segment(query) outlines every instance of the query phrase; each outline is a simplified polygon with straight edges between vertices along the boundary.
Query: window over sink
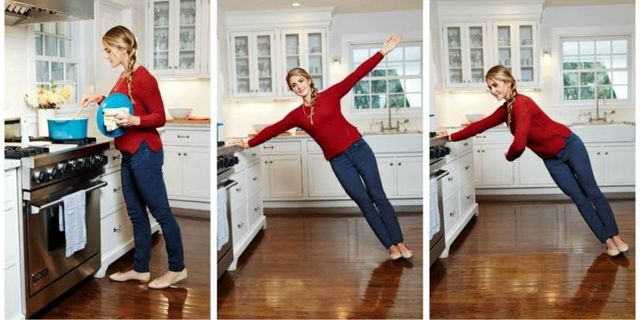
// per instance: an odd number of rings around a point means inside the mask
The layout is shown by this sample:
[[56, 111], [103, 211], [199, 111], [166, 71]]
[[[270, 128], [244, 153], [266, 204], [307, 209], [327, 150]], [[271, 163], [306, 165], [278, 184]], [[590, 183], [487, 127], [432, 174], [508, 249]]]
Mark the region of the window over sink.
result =
[[[353, 110], [380, 110], [390, 108], [399, 108], [410, 109], [422, 107], [422, 42], [406, 42], [400, 44], [392, 51], [366, 76], [356, 84], [352, 90], [353, 94]], [[351, 72], [375, 53], [382, 47], [382, 43], [377, 44], [352, 45], [350, 49]]]
[[76, 42], [78, 32], [77, 22], [49, 22], [51, 23], [34, 24], [35, 34], [36, 83], [37, 87], [41, 87], [49, 88], [52, 83], [58, 86], [67, 86], [71, 88], [72, 92], [69, 102], [75, 104], [78, 100], [78, 84], [79, 64], [78, 53], [76, 49]]

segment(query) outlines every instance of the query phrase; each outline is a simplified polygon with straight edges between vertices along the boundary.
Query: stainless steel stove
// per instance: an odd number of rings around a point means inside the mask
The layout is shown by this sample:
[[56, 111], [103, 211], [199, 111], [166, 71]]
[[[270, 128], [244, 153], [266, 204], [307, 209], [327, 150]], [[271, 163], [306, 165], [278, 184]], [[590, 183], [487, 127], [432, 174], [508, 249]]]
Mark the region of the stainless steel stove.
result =
[[430, 160], [430, 230], [431, 233], [431, 227], [437, 225], [438, 227], [434, 234], [430, 235], [430, 265], [432, 265], [444, 250], [445, 246], [444, 220], [443, 209], [442, 186], [442, 180], [450, 173], [442, 168], [446, 164], [445, 157], [452, 151], [445, 145], [448, 141], [447, 137], [431, 137], [430, 142], [430, 152], [429, 156]]
[[[217, 149], [217, 182], [218, 204], [217, 212], [219, 225], [216, 236], [220, 237], [222, 233], [227, 235], [227, 240], [217, 251], [217, 278], [219, 279], [233, 261], [233, 244], [231, 222], [230, 190], [239, 183], [231, 179], [234, 172], [233, 167], [239, 163], [239, 158], [234, 153], [242, 149], [237, 146], [222, 146]], [[226, 220], [226, 233], [220, 222]]]

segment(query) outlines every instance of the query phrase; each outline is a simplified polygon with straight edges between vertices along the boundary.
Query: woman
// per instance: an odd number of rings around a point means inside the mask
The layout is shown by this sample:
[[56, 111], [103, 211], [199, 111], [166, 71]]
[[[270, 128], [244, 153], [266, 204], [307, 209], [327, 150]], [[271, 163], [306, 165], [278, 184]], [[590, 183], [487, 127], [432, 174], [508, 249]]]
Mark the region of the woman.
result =
[[302, 99], [302, 104], [292, 111], [282, 120], [262, 130], [254, 137], [247, 142], [241, 140], [236, 143], [243, 148], [254, 147], [294, 127], [301, 127], [320, 145], [326, 159], [330, 161], [331, 166], [340, 183], [350, 197], [357, 203], [377, 237], [388, 250], [391, 259], [408, 258], [412, 257], [412, 252], [404, 245], [401, 230], [393, 208], [384, 193], [374, 154], [355, 127], [346, 120], [341, 112], [340, 99], [362, 78], [367, 74], [383, 59], [385, 55], [394, 49], [401, 39], [401, 35], [395, 35], [386, 39], [382, 48], [342, 81], [321, 92], [316, 89], [312, 78], [304, 69], [296, 68], [289, 71], [286, 78], [289, 88]]
[[[169, 270], [161, 276], [148, 284], [150, 288], [158, 289], [165, 288], [187, 278], [187, 271], [184, 265], [183, 250], [180, 229], [170, 208], [162, 173], [163, 157], [162, 142], [156, 128], [163, 126], [166, 121], [163, 103], [156, 80], [146, 68], [136, 63], [137, 43], [135, 36], [130, 30], [122, 26], [116, 26], [107, 31], [103, 37], [104, 56], [114, 68], [121, 66], [125, 69], [110, 92], [119, 92], [129, 96], [133, 104], [133, 114], [119, 113], [115, 115], [116, 123], [119, 127], [126, 128], [124, 134], [115, 139], [115, 147], [122, 152], [121, 178], [124, 197], [130, 219], [133, 225], [134, 241], [134, 265], [132, 270], [111, 274], [110, 279], [116, 281], [135, 280], [145, 282], [150, 280], [149, 264], [151, 249], [151, 231], [146, 207], [160, 224], [165, 241], [169, 260]], [[100, 103], [105, 97], [100, 95], [86, 95], [81, 102], [82, 107], [94, 102]]]
[[[499, 124], [505, 122], [514, 136], [514, 140], [505, 155], [508, 162], [517, 159], [524, 151], [527, 146], [542, 159], [551, 176], [561, 190], [571, 198], [577, 206], [580, 213], [597, 238], [607, 245], [607, 254], [614, 256], [629, 250], [629, 246], [620, 239], [617, 225], [609, 203], [597, 186], [591, 167], [586, 148], [580, 138], [563, 125], [552, 120], [544, 113], [532, 99], [517, 92], [515, 80], [508, 69], [501, 65], [496, 65], [487, 72], [485, 79], [491, 94], [498, 100], [505, 100], [504, 104], [486, 118], [470, 124], [463, 129], [447, 136], [450, 141], [464, 140]], [[447, 135], [446, 130], [441, 133]]]

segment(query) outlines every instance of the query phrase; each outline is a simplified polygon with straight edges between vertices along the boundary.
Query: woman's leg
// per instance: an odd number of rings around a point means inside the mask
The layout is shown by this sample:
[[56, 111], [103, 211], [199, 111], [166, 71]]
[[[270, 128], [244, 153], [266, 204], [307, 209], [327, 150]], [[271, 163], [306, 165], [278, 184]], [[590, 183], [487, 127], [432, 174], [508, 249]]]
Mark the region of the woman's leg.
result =
[[344, 153], [331, 159], [330, 164], [338, 180], [351, 199], [354, 200], [364, 215], [370, 226], [381, 243], [388, 249], [394, 244], [388, 232], [380, 215], [368, 195], [364, 185], [356, 168], [351, 159]]
[[131, 162], [131, 155], [123, 155], [123, 159], [121, 167], [121, 181], [123, 190], [123, 194], [129, 217], [133, 227], [134, 243], [134, 263], [133, 270], [140, 273], [144, 273], [149, 272], [149, 266], [151, 247], [151, 229], [143, 200], [138, 191], [134, 178]]
[[144, 200], [154, 218], [158, 221], [162, 229], [169, 260], [169, 271], [178, 272], [184, 270], [184, 265], [183, 248], [179, 226], [170, 208], [162, 172], [163, 158], [163, 151], [154, 152], [146, 143], [142, 143], [138, 151], [133, 156], [132, 167], [133, 179], [142, 199]]

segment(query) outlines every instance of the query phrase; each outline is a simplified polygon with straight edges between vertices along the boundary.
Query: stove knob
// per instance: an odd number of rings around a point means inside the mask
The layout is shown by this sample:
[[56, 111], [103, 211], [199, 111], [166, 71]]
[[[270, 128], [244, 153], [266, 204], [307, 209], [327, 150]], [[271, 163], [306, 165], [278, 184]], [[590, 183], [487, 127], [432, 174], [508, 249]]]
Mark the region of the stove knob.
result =
[[79, 164], [77, 160], [70, 160], [66, 163], [68, 163], [70, 167], [70, 172], [75, 172], [79, 171]]
[[102, 154], [100, 155], [99, 156], [101, 165], [107, 165], [108, 161], [108, 157], [106, 155]]
[[95, 159], [97, 158], [95, 156], [91, 156], [93, 157], [88, 158], [89, 166], [87, 167], [91, 168], [95, 168], [98, 167], [99, 163], [99, 159]]
[[239, 158], [237, 156], [233, 156], [232, 159], [232, 165], [235, 165], [239, 163]]
[[47, 170], [42, 170], [40, 171], [35, 171], [34, 174], [35, 181], [38, 183], [41, 183], [48, 182], [50, 177], [49, 173], [45, 171]]
[[47, 169], [48, 174], [49, 173], [51, 180], [59, 178], [62, 176], [62, 172], [57, 166], [49, 169]]

